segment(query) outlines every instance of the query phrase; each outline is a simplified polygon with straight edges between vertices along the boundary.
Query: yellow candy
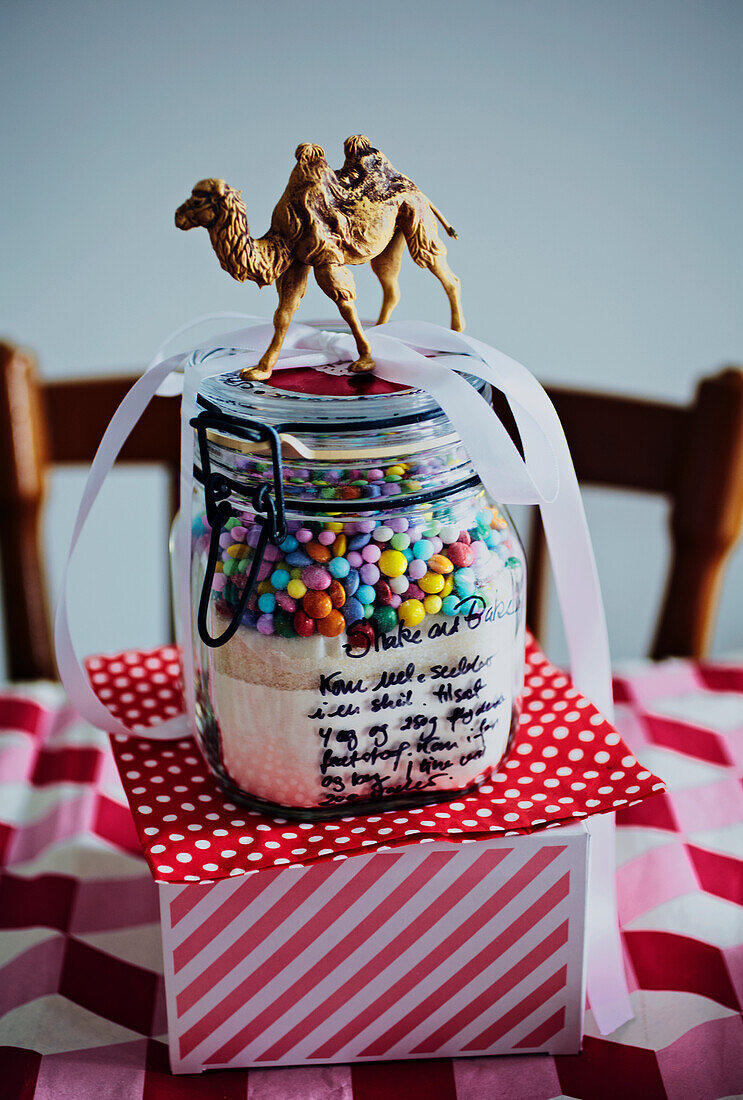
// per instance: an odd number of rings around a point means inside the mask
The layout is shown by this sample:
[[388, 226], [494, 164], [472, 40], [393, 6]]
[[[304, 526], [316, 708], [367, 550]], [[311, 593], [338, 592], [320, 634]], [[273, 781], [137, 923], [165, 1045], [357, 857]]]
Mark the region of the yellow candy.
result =
[[328, 530], [336, 534], [340, 534], [343, 530], [343, 523], [337, 522], [328, 522], [323, 526]]
[[423, 602], [424, 610], [429, 614], [436, 614], [440, 612], [442, 605], [442, 598], [438, 595], [427, 595]]
[[439, 594], [442, 600], [452, 592], [453, 588], [453, 576], [449, 574], [444, 580], [444, 585]]
[[222, 562], [218, 561], [215, 566], [215, 573], [220, 573], [224, 571], [224, 567]]
[[347, 539], [345, 534], [339, 533], [336, 537], [335, 541], [332, 547], [332, 552], [335, 557], [341, 557], [345, 556], [347, 547]]
[[445, 583], [444, 577], [437, 573], [428, 572], [417, 582], [420, 588], [425, 592], [431, 594], [437, 594], [441, 592], [444, 587]]
[[244, 544], [237, 543], [227, 548], [227, 554], [234, 559], [241, 559], [247, 557], [251, 552], [250, 548]]
[[272, 583], [268, 580], [264, 580], [257, 585], [257, 591], [258, 595], [262, 595], [266, 593], [274, 594], [276, 590]]
[[403, 553], [394, 549], [389, 549], [382, 552], [378, 562], [378, 567], [385, 576], [393, 578], [401, 576], [405, 573], [408, 564], [407, 559]]
[[414, 599], [409, 599], [402, 602], [398, 609], [398, 618], [406, 627], [414, 627], [420, 624], [424, 618], [426, 613], [424, 605], [420, 600]]
[[306, 585], [299, 579], [291, 579], [287, 586], [287, 591], [290, 596], [295, 599], [302, 599], [307, 591]]
[[406, 467], [402, 465], [393, 465], [386, 470], [387, 475], [397, 476], [401, 476], [405, 473]]

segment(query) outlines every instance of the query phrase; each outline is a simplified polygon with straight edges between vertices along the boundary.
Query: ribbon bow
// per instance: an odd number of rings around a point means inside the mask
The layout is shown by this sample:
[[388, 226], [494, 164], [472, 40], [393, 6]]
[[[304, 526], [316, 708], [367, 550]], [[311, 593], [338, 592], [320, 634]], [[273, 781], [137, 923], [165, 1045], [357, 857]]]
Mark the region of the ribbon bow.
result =
[[[490, 498], [502, 504], [538, 504], [541, 510], [566, 635], [574, 684], [611, 720], [613, 711], [608, 640], [598, 578], [579, 488], [562, 427], [549, 398], [534, 377], [518, 362], [474, 338], [422, 322], [394, 322], [366, 330], [379, 377], [428, 392], [440, 405], [460, 437]], [[155, 393], [182, 393], [181, 468], [181, 520], [178, 543], [186, 714], [147, 731], [147, 739], [179, 737], [195, 729], [193, 655], [189, 641], [191, 630], [190, 557], [190, 516], [192, 493], [192, 418], [199, 386], [205, 377], [224, 372], [224, 360], [215, 355], [196, 355], [197, 364], [183, 373], [184, 353], [165, 358], [165, 347], [188, 330], [203, 323], [232, 317], [257, 322], [213, 340], [205, 350], [236, 349], [229, 362], [232, 369], [256, 366], [273, 335], [273, 325], [241, 314], [224, 313], [198, 318], [169, 337], [113, 416], [93, 461], [75, 524], [55, 621], [55, 641], [60, 675], [73, 706], [93, 723], [113, 733], [129, 735], [134, 732], [112, 716], [93, 691], [73, 646], [67, 612], [67, 579], [70, 559], [94, 501], [125, 440]], [[593, 847], [589, 882], [588, 991], [599, 1029], [607, 1034], [632, 1016], [623, 971], [616, 919], [612, 818], [604, 816], [587, 821]], [[354, 360], [357, 349], [351, 335], [293, 323], [289, 327], [275, 371], [299, 366], [317, 367]], [[507, 396], [524, 448], [523, 459], [490, 404], [459, 373], [477, 376]]]

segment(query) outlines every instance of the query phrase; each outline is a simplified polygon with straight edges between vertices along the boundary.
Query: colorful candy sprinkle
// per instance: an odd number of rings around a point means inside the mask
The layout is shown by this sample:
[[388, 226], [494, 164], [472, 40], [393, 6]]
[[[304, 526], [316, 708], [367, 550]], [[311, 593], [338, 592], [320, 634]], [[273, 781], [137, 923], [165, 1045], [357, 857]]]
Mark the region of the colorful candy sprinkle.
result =
[[[289, 522], [289, 531], [279, 545], [268, 544], [258, 570], [256, 589], [249, 597], [241, 620], [244, 627], [288, 639], [318, 634], [331, 639], [347, 633], [351, 645], [368, 645], [379, 634], [422, 624], [426, 616], [457, 615], [492, 603], [494, 581], [500, 570], [523, 568], [507, 521], [495, 507], [451, 508], [416, 504], [415, 516], [404, 515], [403, 496], [441, 484], [449, 459], [426, 456], [422, 459], [369, 468], [307, 468], [287, 463], [285, 471], [290, 496], [301, 495], [326, 501], [400, 497], [386, 517], [384, 499], [379, 499], [378, 513], [354, 516]], [[260, 526], [250, 513], [231, 517], [221, 532], [212, 589], [221, 613], [229, 617], [240, 599], [260, 536]], [[208, 549], [210, 528], [205, 517], [194, 521], [193, 534]], [[271, 464], [247, 459], [252, 475], [271, 480]], [[462, 461], [453, 451], [452, 465]]]

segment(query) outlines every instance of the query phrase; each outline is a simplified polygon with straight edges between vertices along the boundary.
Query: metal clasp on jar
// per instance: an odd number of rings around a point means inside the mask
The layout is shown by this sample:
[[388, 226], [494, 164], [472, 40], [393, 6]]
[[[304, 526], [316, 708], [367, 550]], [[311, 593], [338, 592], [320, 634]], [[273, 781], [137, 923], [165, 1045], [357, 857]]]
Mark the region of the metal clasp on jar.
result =
[[[273, 428], [256, 420], [241, 419], [239, 423], [216, 413], [204, 411], [190, 421], [196, 430], [199, 444], [200, 468], [194, 468], [194, 477], [203, 484], [206, 516], [211, 528], [210, 542], [198, 610], [197, 623], [200, 638], [207, 647], [215, 648], [225, 644], [236, 633], [262, 563], [267, 542], [278, 544], [286, 539], [288, 531], [285, 516], [281, 438]], [[234, 492], [251, 502], [260, 531], [249, 573], [230, 622], [223, 632], [215, 637], [210, 634], [208, 624], [208, 608], [219, 551], [219, 540], [228, 520], [237, 514], [228, 500]], [[273, 475], [274, 497], [267, 484], [251, 487], [211, 468], [207, 432], [214, 429], [254, 442], [264, 442], [270, 446]]]

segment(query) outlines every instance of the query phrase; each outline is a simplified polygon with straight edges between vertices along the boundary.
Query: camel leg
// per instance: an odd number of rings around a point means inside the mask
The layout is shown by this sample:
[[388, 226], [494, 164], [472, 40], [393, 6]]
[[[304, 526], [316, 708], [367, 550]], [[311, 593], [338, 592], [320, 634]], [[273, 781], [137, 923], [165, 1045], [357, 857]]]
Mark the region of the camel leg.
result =
[[383, 299], [377, 325], [385, 324], [390, 318], [400, 299], [399, 283], [398, 279], [405, 246], [405, 237], [401, 230], [398, 230], [382, 253], [378, 256], [371, 260], [370, 266], [378, 278], [383, 289]]
[[352, 363], [350, 369], [355, 372], [373, 371], [375, 365], [371, 355], [371, 348], [365, 336], [355, 308], [355, 285], [352, 273], [344, 265], [322, 265], [315, 268], [315, 278], [321, 289], [335, 302], [342, 317], [348, 324], [354, 337], [359, 355], [359, 359]]
[[449, 267], [444, 255], [436, 255], [430, 263], [426, 265], [441, 283], [449, 299], [451, 310], [451, 329], [458, 332], [464, 331], [465, 323], [462, 313], [461, 306], [460, 281], [453, 273]]
[[274, 315], [274, 334], [269, 346], [256, 367], [243, 369], [241, 376], [247, 380], [264, 380], [268, 379], [277, 360], [288, 328], [305, 292], [310, 267], [295, 261], [277, 281], [277, 289], [279, 297], [279, 303]]

